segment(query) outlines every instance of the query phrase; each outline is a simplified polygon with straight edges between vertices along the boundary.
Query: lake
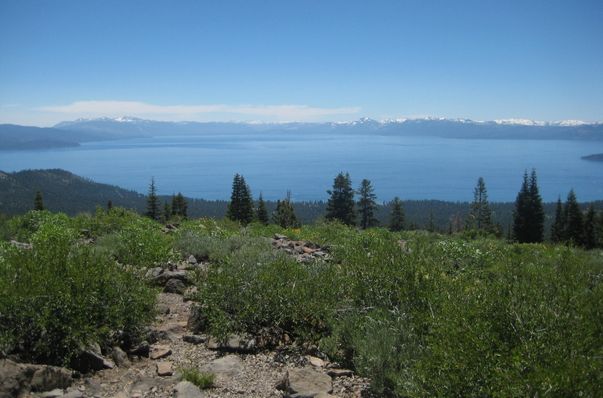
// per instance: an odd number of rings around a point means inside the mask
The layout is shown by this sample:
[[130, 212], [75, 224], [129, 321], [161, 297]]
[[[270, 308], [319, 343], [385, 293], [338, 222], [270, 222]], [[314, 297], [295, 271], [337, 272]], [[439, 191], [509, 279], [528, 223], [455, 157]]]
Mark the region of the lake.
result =
[[547, 201], [555, 201], [560, 194], [563, 199], [573, 187], [580, 201], [603, 199], [603, 162], [583, 161], [580, 156], [603, 152], [603, 142], [523, 140], [480, 140], [360, 135], [297, 135], [268, 133], [238, 135], [172, 136], [86, 143], [79, 147], [38, 151], [0, 151], [0, 171], [15, 171], [24, 169], [61, 168], [102, 183], [112, 184], [145, 193], [153, 175], [160, 194], [170, 194], [181, 191], [186, 196], [209, 199], [229, 199], [233, 174], [242, 173], [256, 197], [261, 191], [266, 199], [283, 198], [290, 189], [294, 200], [324, 200], [336, 174], [341, 171], [350, 172], [355, 189], [364, 177], [372, 180], [379, 201], [390, 200], [396, 195], [404, 199], [436, 199], [452, 201], [471, 201], [477, 177], [484, 176], [490, 201], [513, 201], [520, 187], [524, 170], [533, 168], [537, 170], [542, 197]]

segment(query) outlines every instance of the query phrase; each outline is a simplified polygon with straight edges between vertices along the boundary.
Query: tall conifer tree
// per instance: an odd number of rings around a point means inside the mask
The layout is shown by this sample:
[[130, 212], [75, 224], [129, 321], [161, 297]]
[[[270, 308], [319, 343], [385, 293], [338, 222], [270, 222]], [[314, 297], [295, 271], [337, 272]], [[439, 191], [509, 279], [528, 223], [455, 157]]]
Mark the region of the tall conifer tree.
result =
[[564, 241], [564, 236], [565, 224], [563, 207], [562, 202], [559, 197], [556, 206], [555, 216], [554, 221], [551, 227], [551, 241], [554, 243], [559, 243]]
[[264, 225], [268, 225], [269, 223], [269, 219], [267, 210], [265, 202], [264, 202], [262, 193], [260, 191], [259, 200], [258, 198], [257, 218], [260, 223]]
[[37, 191], [34, 198], [34, 210], [40, 210], [38, 211], [45, 210], [45, 207], [43, 201], [42, 193], [39, 191]]
[[154, 220], [158, 220], [160, 215], [159, 204], [159, 200], [156, 193], [156, 188], [154, 178], [152, 178], [149, 186], [147, 198], [147, 208], [146, 215], [150, 218]]
[[253, 218], [253, 204], [250, 189], [246, 183], [244, 177], [238, 174], [235, 174], [233, 181], [231, 200], [228, 206], [227, 215], [228, 218], [234, 221], [239, 221], [242, 225], [246, 225], [252, 222]]
[[529, 218], [530, 225], [529, 234], [529, 242], [542, 242], [544, 239], [544, 225], [545, 215], [543, 207], [541, 195], [540, 196], [537, 180], [536, 171], [533, 169], [531, 173], [529, 187], [529, 196], [530, 200], [529, 203], [530, 207]]
[[579, 245], [583, 245], [583, 217], [575, 194], [572, 188], [569, 193], [567, 199], [564, 210], [566, 221], [565, 235], [564, 233], [565, 240], [574, 244]]
[[596, 213], [593, 205], [591, 204], [589, 207], [584, 220], [584, 247], [587, 249], [594, 249], [597, 245], [597, 236]]
[[360, 225], [363, 230], [377, 225], [379, 221], [375, 218], [374, 214], [377, 207], [376, 200], [376, 196], [370, 180], [366, 179], [363, 179], [358, 192], [360, 197], [358, 203], [360, 218]]
[[520, 243], [529, 243], [542, 242], [544, 229], [544, 214], [542, 201], [537, 184], [537, 179], [535, 170], [533, 170], [529, 178], [527, 172], [524, 173], [522, 185], [516, 199], [513, 217], [513, 238]]
[[325, 218], [328, 220], [337, 220], [347, 225], [355, 225], [356, 221], [356, 216], [354, 208], [354, 192], [352, 188], [351, 181], [349, 174], [339, 173], [334, 180], [333, 189], [328, 191], [330, 197], [327, 203], [327, 212]]
[[395, 197], [391, 205], [391, 211], [389, 229], [394, 232], [400, 231], [404, 229], [405, 220], [405, 216], [401, 200], [397, 197]]
[[474, 199], [471, 205], [471, 210], [467, 222], [467, 227], [470, 228], [489, 232], [492, 231], [492, 216], [488, 201], [488, 197], [484, 179], [479, 176], [474, 192]]

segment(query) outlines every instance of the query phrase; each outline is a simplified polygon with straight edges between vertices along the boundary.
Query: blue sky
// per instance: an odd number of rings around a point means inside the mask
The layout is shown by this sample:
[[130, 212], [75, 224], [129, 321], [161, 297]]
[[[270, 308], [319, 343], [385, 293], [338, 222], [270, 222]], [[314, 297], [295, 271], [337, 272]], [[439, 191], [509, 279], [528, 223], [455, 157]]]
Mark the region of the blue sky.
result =
[[164, 120], [314, 121], [433, 116], [487, 120], [507, 118], [546, 120], [578, 119], [590, 121], [603, 120], [603, 1], [428, 1], [149, 1], [60, 1], [0, 0], [0, 123], [47, 125], [80, 117], [129, 115]]

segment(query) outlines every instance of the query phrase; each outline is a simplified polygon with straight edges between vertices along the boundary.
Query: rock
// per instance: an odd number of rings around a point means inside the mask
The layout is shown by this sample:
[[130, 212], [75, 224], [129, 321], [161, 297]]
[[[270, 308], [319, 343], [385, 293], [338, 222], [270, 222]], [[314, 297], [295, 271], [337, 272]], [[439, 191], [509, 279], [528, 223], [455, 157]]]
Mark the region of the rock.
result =
[[63, 390], [58, 388], [51, 391], [48, 391], [41, 394], [40, 395], [41, 398], [53, 398], [62, 397], [64, 396], [63, 391]]
[[226, 355], [226, 356], [218, 358], [205, 365], [201, 367], [201, 371], [215, 374], [217, 377], [228, 380], [239, 376], [243, 369], [243, 363], [241, 359], [236, 355]]
[[40, 365], [38, 369], [34, 373], [31, 380], [31, 389], [34, 391], [46, 391], [58, 388], [66, 388], [72, 383], [72, 372], [64, 368]]
[[205, 337], [197, 335], [186, 335], [184, 336], [183, 337], [183, 341], [192, 344], [197, 345], [205, 342], [206, 341]]
[[165, 340], [169, 340], [169, 333], [165, 330], [153, 329], [149, 329], [147, 334], [147, 338], [148, 342], [152, 344]]
[[346, 369], [342, 369], [332, 368], [334, 369], [329, 369], [327, 373], [328, 375], [334, 378], [341, 377], [351, 377], [354, 373], [350, 370]]
[[186, 284], [190, 284], [190, 280], [188, 276], [186, 271], [182, 270], [175, 270], [173, 271], [165, 271], [153, 278], [153, 280], [156, 285], [163, 286], [171, 279], [176, 279], [181, 281]]
[[43, 365], [25, 364], [20, 364], [7, 359], [0, 359], [0, 397], [14, 397], [22, 395], [30, 391], [47, 391], [59, 388], [67, 388], [72, 382], [72, 372], [64, 368]]
[[84, 397], [83, 393], [77, 390], [73, 390], [66, 393], [61, 397], [66, 398], [82, 398]]
[[172, 363], [168, 361], [161, 361], [156, 363], [156, 368], [158, 376], [169, 376], [173, 375], [173, 370]]
[[166, 346], [160, 345], [156, 345], [151, 348], [150, 357], [150, 359], [155, 360], [164, 358], [170, 355], [171, 355], [172, 352], [170, 348]]
[[170, 314], [171, 309], [170, 309], [169, 305], [165, 304], [158, 304], [156, 307], [158, 314], [162, 315], [166, 315]]
[[330, 394], [332, 391], [332, 382], [330, 377], [309, 367], [302, 368], [295, 368], [291, 369], [286, 373], [281, 382], [277, 384], [276, 388], [285, 392], [285, 396], [298, 398], [313, 397], [319, 396], [319, 394]]
[[203, 394], [199, 388], [190, 382], [186, 381], [181, 381], [175, 386], [174, 391], [174, 398], [202, 398]]
[[184, 294], [186, 287], [185, 283], [181, 280], [172, 278], [167, 281], [164, 287], [164, 292], [167, 293]]
[[92, 371], [96, 371], [104, 369], [112, 369], [114, 366], [113, 362], [106, 359], [101, 355], [93, 350], [89, 349], [90, 350], [83, 350], [72, 359], [70, 364], [71, 368], [80, 372], [85, 373]]
[[206, 331], [208, 325], [208, 321], [207, 317], [204, 312], [202, 307], [196, 305], [191, 308], [189, 317], [187, 323], [187, 328], [192, 332], [196, 334]]
[[149, 357], [150, 350], [150, 346], [148, 342], [144, 341], [142, 342], [132, 349], [128, 351], [128, 354], [132, 356]]
[[229, 335], [225, 343], [219, 342], [216, 338], [211, 337], [207, 340], [206, 345], [208, 349], [228, 351], [231, 352], [247, 353], [252, 352], [256, 349], [256, 341], [253, 337], [249, 336]]
[[198, 264], [196, 263], [198, 262], [194, 255], [190, 255], [187, 260], [188, 263], [192, 265]]
[[274, 239], [279, 240], [286, 240], [288, 239], [287, 236], [280, 234], [275, 234], [274, 237]]
[[155, 267], [147, 270], [146, 275], [147, 278], [151, 279], [156, 278], [165, 271], [164, 270], [162, 267]]
[[128, 367], [130, 366], [130, 362], [128, 357], [126, 353], [119, 347], [115, 346], [112, 350], [111, 356], [113, 360], [118, 367]]
[[325, 362], [321, 359], [317, 357], [312, 356], [308, 356], [307, 358], [309, 362], [312, 366], [321, 368], [325, 366]]

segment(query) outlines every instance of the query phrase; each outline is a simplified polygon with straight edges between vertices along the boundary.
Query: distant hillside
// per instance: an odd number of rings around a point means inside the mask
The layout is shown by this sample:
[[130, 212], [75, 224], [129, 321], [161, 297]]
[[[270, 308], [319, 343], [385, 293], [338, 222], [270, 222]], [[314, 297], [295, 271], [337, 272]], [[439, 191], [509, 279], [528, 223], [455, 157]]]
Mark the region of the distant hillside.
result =
[[595, 154], [584, 156], [581, 158], [584, 160], [594, 161], [603, 162], [603, 153], [599, 153], [601, 154]]
[[526, 120], [503, 120], [482, 122], [465, 119], [425, 118], [378, 121], [366, 118], [351, 122], [335, 123], [249, 123], [227, 122], [172, 122], [147, 120], [129, 117], [114, 118], [84, 119], [59, 123], [55, 127], [65, 130], [94, 133], [112, 134], [116, 136], [129, 136], [137, 134], [152, 136], [222, 134], [252, 134], [256, 132], [272, 132], [282, 134], [294, 133], [299, 134], [361, 134], [415, 136], [434, 136], [446, 138], [485, 139], [521, 139], [544, 140], [580, 140], [599, 141], [603, 140], [603, 123], [587, 123], [575, 121], [549, 122], [538, 122]]

